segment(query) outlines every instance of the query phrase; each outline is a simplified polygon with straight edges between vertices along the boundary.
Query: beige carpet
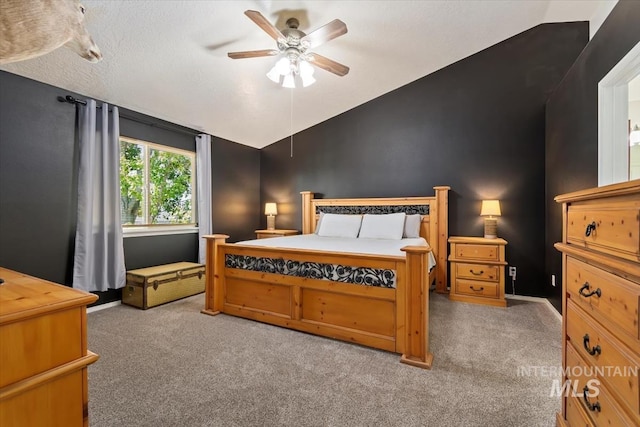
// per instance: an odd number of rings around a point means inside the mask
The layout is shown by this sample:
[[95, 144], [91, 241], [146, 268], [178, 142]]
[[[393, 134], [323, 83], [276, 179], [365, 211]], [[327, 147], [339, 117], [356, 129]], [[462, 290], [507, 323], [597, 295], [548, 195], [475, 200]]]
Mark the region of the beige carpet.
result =
[[518, 366], [561, 366], [561, 324], [546, 304], [511, 300], [507, 309], [451, 302], [443, 295], [431, 294], [431, 348], [435, 358], [432, 370], [422, 370], [399, 363], [399, 355], [293, 331], [225, 315], [212, 317], [198, 313], [205, 301], [203, 294], [145, 311], [125, 306], [119, 306], [88, 314], [88, 348], [99, 354], [101, 359], [89, 368], [89, 413], [91, 426], [488, 426], [554, 426], [561, 400], [550, 396], [553, 378], [518, 375]]

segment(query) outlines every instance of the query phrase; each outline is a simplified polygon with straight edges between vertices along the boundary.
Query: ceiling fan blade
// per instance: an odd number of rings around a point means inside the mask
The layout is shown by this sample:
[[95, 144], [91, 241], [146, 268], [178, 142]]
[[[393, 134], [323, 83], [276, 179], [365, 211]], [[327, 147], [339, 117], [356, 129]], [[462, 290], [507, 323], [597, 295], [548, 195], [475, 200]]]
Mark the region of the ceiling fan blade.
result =
[[311, 64], [330, 72], [335, 74], [339, 76], [343, 76], [349, 73], [349, 67], [334, 61], [330, 59], [315, 53], [311, 53], [313, 54], [309, 54], [309, 59]]
[[278, 42], [284, 42], [286, 39], [283, 34], [264, 17], [260, 12], [252, 10], [248, 10], [243, 13], [255, 23], [264, 31], [268, 34], [275, 40]]
[[345, 23], [338, 19], [335, 19], [329, 23], [313, 31], [302, 38], [300, 43], [308, 43], [308, 48], [313, 48], [331, 40], [347, 33], [347, 27]]
[[253, 58], [255, 57], [274, 56], [280, 53], [278, 50], [270, 49], [266, 49], [264, 50], [245, 51], [235, 52], [229, 52], [228, 57], [235, 59]]

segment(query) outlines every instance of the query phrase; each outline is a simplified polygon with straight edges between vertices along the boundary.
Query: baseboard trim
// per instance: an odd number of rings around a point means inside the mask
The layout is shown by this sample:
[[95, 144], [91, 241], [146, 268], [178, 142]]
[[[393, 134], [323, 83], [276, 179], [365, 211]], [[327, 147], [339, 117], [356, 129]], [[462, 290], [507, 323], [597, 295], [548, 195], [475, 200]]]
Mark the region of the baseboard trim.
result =
[[550, 309], [554, 316], [558, 321], [562, 321], [562, 316], [555, 308], [547, 298], [530, 296], [514, 295], [505, 295], [505, 298], [509, 299], [520, 300], [539, 303], [543, 303]]
[[121, 301], [114, 301], [112, 302], [103, 304], [87, 308], [87, 314], [94, 312], [121, 305]]

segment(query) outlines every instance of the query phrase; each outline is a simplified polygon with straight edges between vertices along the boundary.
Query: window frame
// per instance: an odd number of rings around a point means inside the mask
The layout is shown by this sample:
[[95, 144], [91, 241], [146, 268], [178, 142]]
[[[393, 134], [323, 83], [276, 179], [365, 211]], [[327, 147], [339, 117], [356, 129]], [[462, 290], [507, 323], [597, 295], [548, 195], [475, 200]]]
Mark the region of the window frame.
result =
[[145, 151], [144, 160], [144, 176], [143, 180], [144, 192], [144, 204], [143, 211], [148, 221], [149, 203], [149, 150], [153, 149], [183, 155], [191, 158], [191, 165], [192, 187], [191, 196], [192, 216], [196, 221], [191, 223], [183, 224], [140, 224], [122, 225], [123, 238], [132, 237], [198, 233], [198, 221], [197, 198], [196, 152], [173, 147], [131, 137], [121, 135], [118, 142], [122, 141], [143, 146]]
[[598, 85], [598, 186], [602, 186], [615, 183], [629, 181], [628, 104], [628, 83], [640, 74], [640, 41], [631, 49], [619, 63], [614, 66]]

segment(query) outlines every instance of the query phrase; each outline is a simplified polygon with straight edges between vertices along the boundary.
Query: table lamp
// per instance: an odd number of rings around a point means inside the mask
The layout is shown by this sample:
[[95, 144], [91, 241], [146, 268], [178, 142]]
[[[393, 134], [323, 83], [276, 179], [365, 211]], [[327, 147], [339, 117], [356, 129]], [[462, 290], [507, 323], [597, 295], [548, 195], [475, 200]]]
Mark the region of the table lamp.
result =
[[494, 218], [502, 215], [501, 213], [499, 200], [483, 200], [481, 210], [481, 216], [485, 217], [484, 222], [484, 238], [497, 238], [497, 218]]
[[275, 215], [277, 215], [277, 207], [276, 203], [266, 203], [265, 206], [265, 215], [267, 215], [267, 229], [270, 230], [274, 230], [275, 228]]

